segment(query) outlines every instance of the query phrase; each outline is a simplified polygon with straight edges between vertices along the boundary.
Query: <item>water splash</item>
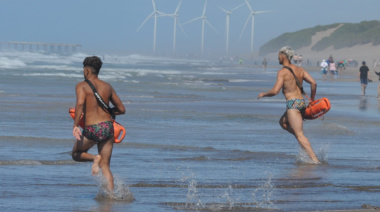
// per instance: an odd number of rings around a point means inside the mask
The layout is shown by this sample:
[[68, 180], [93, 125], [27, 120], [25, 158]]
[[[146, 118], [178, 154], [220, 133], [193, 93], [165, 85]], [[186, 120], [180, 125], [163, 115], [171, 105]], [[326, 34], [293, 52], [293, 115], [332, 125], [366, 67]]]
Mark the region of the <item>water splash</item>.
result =
[[198, 210], [200, 209], [204, 209], [205, 207], [201, 200], [201, 197], [197, 190], [197, 182], [195, 179], [191, 179], [188, 186], [187, 201], [185, 207], [188, 208], [189, 208], [190, 204], [192, 207], [192, 209]]
[[[300, 148], [296, 160], [296, 164], [299, 165], [315, 165], [315, 163], [304, 150]], [[317, 152], [316, 150], [316, 155], [321, 164], [327, 164], [328, 162], [328, 156], [327, 152], [329, 145], [323, 145]]]
[[135, 200], [134, 195], [130, 192], [129, 188], [130, 187], [124, 183], [119, 177], [114, 177], [114, 190], [111, 192], [108, 190], [107, 181], [103, 175], [100, 172], [96, 178], [96, 181], [97, 179], [99, 185], [99, 189], [97, 194], [95, 198], [97, 200], [110, 200], [117, 201], [132, 202]]
[[[222, 191], [218, 197], [217, 195], [218, 200], [214, 201], [209, 198], [213, 196], [205, 194], [205, 197], [202, 197], [201, 192], [197, 189], [199, 188], [195, 173], [187, 167], [187, 169], [177, 168], [177, 170], [181, 171], [182, 176], [179, 181], [187, 184], [187, 193], [186, 195], [187, 199], [186, 203], [172, 204], [178, 206], [175, 208], [181, 210], [204, 211], [225, 211], [258, 210], [277, 210], [273, 203], [272, 199], [274, 192], [274, 186], [272, 183], [272, 176], [270, 173], [267, 181], [260, 185], [251, 193], [253, 197], [252, 201], [246, 202], [239, 202], [243, 194], [235, 191], [233, 185], [229, 185], [225, 188], [224, 192]], [[207, 198], [207, 202], [203, 201]], [[241, 192], [245, 192], [243, 189]]]
[[256, 208], [263, 209], [276, 209], [273, 202], [272, 201], [272, 197], [274, 193], [274, 186], [272, 183], [272, 174], [269, 174], [268, 179], [267, 181], [262, 184], [257, 188], [255, 190], [252, 194], [253, 198], [253, 202], [256, 206]]
[[226, 203], [228, 207], [228, 210], [232, 210], [235, 204], [238, 200], [235, 200], [233, 197], [233, 189], [231, 185], [229, 185], [227, 189], [226, 189], [224, 194], [221, 197], [221, 198], [226, 199], [227, 203]]
[[180, 171], [181, 175], [182, 175], [179, 180], [180, 182], [189, 184], [188, 185], [187, 195], [187, 201], [185, 205], [185, 209], [193, 209], [197, 210], [202, 209], [205, 207], [201, 201], [201, 197], [197, 189], [197, 182], [195, 173], [191, 170], [190, 169], [188, 165], [185, 165], [185, 167], [178, 167], [177, 170]]

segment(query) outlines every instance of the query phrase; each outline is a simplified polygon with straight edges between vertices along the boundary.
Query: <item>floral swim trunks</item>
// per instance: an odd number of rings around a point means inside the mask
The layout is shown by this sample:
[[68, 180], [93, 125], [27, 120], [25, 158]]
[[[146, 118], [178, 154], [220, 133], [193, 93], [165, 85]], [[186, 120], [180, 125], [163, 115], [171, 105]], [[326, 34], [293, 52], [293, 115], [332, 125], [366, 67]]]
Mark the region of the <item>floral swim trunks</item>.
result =
[[291, 99], [287, 101], [286, 104], [287, 109], [296, 109], [302, 112], [303, 111], [306, 109], [306, 103], [304, 99]]
[[100, 123], [88, 126], [85, 126], [85, 127], [82, 133], [84, 137], [85, 137], [98, 143], [100, 143], [108, 140], [112, 137], [114, 136], [114, 129], [112, 121], [108, 121], [104, 122], [100, 122]]

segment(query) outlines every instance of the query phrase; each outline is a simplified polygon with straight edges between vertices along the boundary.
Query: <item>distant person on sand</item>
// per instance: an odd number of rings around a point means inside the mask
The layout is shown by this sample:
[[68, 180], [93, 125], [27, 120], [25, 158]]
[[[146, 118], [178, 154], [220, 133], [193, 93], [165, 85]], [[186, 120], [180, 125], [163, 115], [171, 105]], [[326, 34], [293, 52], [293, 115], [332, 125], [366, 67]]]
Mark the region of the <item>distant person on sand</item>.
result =
[[281, 90], [286, 99], [286, 110], [279, 122], [282, 128], [295, 136], [301, 146], [307, 153], [314, 163], [320, 163], [314, 152], [308, 139], [303, 133], [303, 114], [306, 108], [306, 103], [302, 95], [301, 89], [297, 85], [295, 78], [289, 69], [293, 70], [301, 85], [304, 80], [311, 85], [311, 101], [314, 101], [317, 85], [314, 79], [302, 68], [292, 64], [291, 61], [294, 54], [293, 50], [287, 46], [280, 49], [278, 56], [279, 63], [284, 67], [278, 71], [277, 80], [273, 88], [268, 92], [259, 94], [258, 99], [265, 97], [271, 97], [277, 95]]
[[378, 75], [378, 78], [379, 82], [377, 90], [378, 92], [377, 98], [380, 98], [380, 72], [373, 71], [377, 74], [375, 75]]
[[332, 81], [333, 80], [335, 75], [337, 71], [337, 68], [335, 62], [332, 60], [330, 60], [329, 66], [329, 70], [331, 77]]
[[323, 59], [322, 63], [319, 65], [323, 68], [321, 68], [321, 72], [323, 76], [323, 80], [326, 80], [327, 78], [328, 69], [327, 71], [328, 68], [328, 65], [325, 59]]
[[298, 66], [301, 67], [303, 60], [303, 58], [301, 54], [298, 58]]
[[344, 69], [346, 69], [346, 64], [349, 62], [347, 60], [343, 60], [339, 62], [338, 65], [338, 70], [339, 68], [338, 73], [340, 76], [342, 74]]
[[296, 53], [293, 58], [294, 64], [297, 65], [298, 65], [298, 57]]
[[264, 69], [264, 71], [266, 71], [267, 63], [267, 61], [265, 57], [262, 62], [262, 65]]
[[364, 96], [365, 94], [366, 88], [369, 81], [371, 82], [373, 80], [369, 79], [369, 70], [368, 65], [367, 67], [365, 60], [364, 62], [363, 60], [362, 65], [359, 70], [359, 77], [361, 84], [361, 91], [362, 91], [361, 95]]
[[[114, 140], [114, 131], [113, 124], [111, 120], [111, 115], [99, 105], [92, 89], [86, 81], [81, 81], [76, 86], [76, 98], [75, 115], [73, 129], [73, 136], [77, 139], [72, 150], [72, 158], [76, 161], [84, 162], [93, 160], [92, 171], [93, 176], [98, 173], [100, 168], [108, 183], [108, 188], [111, 193], [114, 188], [113, 176], [110, 170], [110, 162]], [[94, 56], [85, 58], [83, 65], [83, 72], [85, 80], [89, 80], [94, 86], [101, 97], [106, 104], [112, 103], [115, 107], [112, 109], [116, 115], [123, 114], [126, 112], [123, 104], [111, 85], [99, 79], [98, 76], [100, 70], [102, 66], [102, 62], [99, 57]], [[85, 128], [82, 133], [78, 126], [82, 113], [84, 113]], [[90, 154], [86, 152], [96, 144], [98, 149], [98, 155]]]

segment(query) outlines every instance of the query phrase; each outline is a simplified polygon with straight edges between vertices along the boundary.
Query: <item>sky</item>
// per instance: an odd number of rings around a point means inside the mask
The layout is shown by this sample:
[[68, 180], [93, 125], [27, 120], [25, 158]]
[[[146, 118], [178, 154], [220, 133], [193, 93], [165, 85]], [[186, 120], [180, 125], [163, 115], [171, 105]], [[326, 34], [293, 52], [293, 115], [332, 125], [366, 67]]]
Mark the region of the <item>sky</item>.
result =
[[[1, 30], [0, 42], [12, 41], [81, 44], [83, 51], [92, 52], [111, 52], [123, 54], [153, 54], [153, 37], [154, 19], [149, 19], [137, 33], [137, 29], [153, 11], [152, 0], [67, 0], [63, 1], [55, 0], [1, 0], [0, 26]], [[258, 51], [260, 46], [286, 32], [294, 32], [306, 28], [337, 23], [358, 23], [362, 21], [380, 20], [380, 0], [249, 0], [253, 10], [260, 11], [273, 11], [269, 13], [256, 14], [255, 18], [254, 37], [254, 51]], [[225, 30], [226, 16], [220, 7], [230, 10], [243, 3], [245, 0], [207, 0], [206, 18], [218, 32], [213, 31], [209, 26], [205, 25], [204, 56], [220, 57], [226, 55], [226, 41]], [[229, 56], [235, 55], [250, 54], [250, 22], [239, 40], [245, 22], [251, 12], [245, 4], [230, 15], [230, 23]], [[201, 54], [201, 20], [185, 24], [183, 28], [186, 34], [177, 28], [176, 52], [177, 56]], [[159, 17], [157, 21], [156, 50], [155, 55], [172, 56], [174, 19], [170, 17]], [[202, 15], [205, 0], [182, 0], [181, 6], [179, 10], [179, 20], [181, 24]], [[170, 14], [174, 12], [181, 0], [155, 0], [156, 9], [161, 12]]]

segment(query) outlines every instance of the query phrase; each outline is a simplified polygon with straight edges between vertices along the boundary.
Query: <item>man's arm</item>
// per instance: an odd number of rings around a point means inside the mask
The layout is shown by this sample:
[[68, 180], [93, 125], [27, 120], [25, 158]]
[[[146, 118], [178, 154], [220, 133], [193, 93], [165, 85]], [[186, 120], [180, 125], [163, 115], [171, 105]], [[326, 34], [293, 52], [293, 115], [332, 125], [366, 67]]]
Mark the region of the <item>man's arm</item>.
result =
[[309, 73], [304, 70], [304, 80], [308, 83], [310, 84], [311, 89], [310, 98], [312, 102], [313, 100], [314, 102], [316, 93], [317, 85], [315, 81], [311, 76]]
[[370, 77], [370, 72], [368, 67], [367, 70], [368, 68], [367, 74], [367, 78], [369, 82], [372, 82], [372, 79]]
[[115, 106], [114, 110], [116, 116], [117, 115], [125, 114], [125, 108], [122, 102], [118, 96], [116, 92], [111, 85], [112, 92], [111, 99], [110, 98], [111, 103]]
[[80, 120], [82, 114], [85, 101], [85, 93], [81, 83], [78, 83], [76, 86], [76, 100], [75, 113], [73, 129], [73, 136], [78, 140], [80, 140], [80, 136], [82, 135], [78, 126], [78, 124]]
[[283, 86], [284, 81], [284, 77], [281, 70], [278, 72], [277, 76], [277, 80], [273, 88], [268, 92], [264, 93], [260, 93], [257, 98], [258, 99], [262, 98], [263, 97], [271, 97], [277, 95], [280, 91]]

